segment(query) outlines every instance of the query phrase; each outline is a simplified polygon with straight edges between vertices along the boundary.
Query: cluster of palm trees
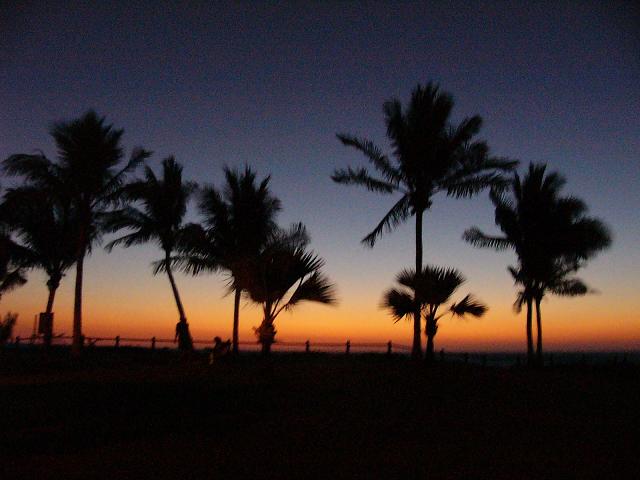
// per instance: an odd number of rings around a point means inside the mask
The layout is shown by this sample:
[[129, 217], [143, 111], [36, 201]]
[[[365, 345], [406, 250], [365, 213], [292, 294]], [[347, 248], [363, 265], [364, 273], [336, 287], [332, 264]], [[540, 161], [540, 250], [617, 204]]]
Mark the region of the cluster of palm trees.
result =
[[[269, 177], [260, 180], [248, 166], [242, 171], [224, 168], [224, 187], [199, 186], [182, 178], [182, 167], [172, 156], [162, 161], [160, 176], [144, 163], [151, 153], [141, 148], [134, 149], [126, 162], [121, 144], [122, 130], [115, 129], [92, 110], [76, 120], [56, 124], [51, 131], [59, 153], [55, 162], [41, 153], [12, 155], [2, 163], [5, 174], [21, 178], [22, 185], [5, 191], [0, 209], [0, 294], [25, 282], [25, 269], [36, 268], [46, 272], [49, 294], [45, 313], [52, 314], [56, 290], [67, 270], [76, 265], [73, 335], [73, 353], [78, 353], [82, 345], [82, 287], [84, 259], [105, 233], [120, 235], [105, 246], [109, 251], [119, 244], [126, 247], [155, 241], [164, 254], [154, 265], [154, 273], [167, 273], [179, 315], [176, 333], [181, 350], [193, 349], [187, 318], [174, 276], [175, 268], [194, 275], [223, 272], [234, 297], [232, 352], [238, 353], [239, 306], [243, 296], [263, 308], [263, 322], [254, 330], [264, 352], [268, 354], [276, 336], [275, 321], [279, 314], [305, 301], [335, 304], [334, 286], [322, 272], [323, 260], [309, 249], [309, 235], [301, 223], [282, 229], [275, 220], [282, 205], [269, 189]], [[610, 234], [602, 222], [586, 215], [587, 208], [580, 199], [560, 195], [564, 180], [557, 172], [547, 173], [545, 165], [531, 165], [523, 180], [515, 171], [518, 161], [492, 156], [486, 143], [476, 139], [483, 121], [476, 115], [453, 125], [450, 119], [453, 106], [452, 96], [431, 83], [416, 87], [406, 108], [396, 98], [384, 103], [384, 116], [392, 151], [390, 157], [368, 139], [339, 133], [339, 141], [362, 152], [376, 171], [376, 176], [365, 168], [336, 169], [331, 178], [337, 183], [363, 186], [370, 191], [396, 197], [392, 208], [361, 242], [372, 248], [382, 234], [415, 216], [415, 268], [402, 270], [397, 276], [398, 287], [384, 292], [382, 306], [389, 309], [394, 319], [413, 319], [413, 358], [422, 358], [421, 333], [427, 335], [426, 361], [432, 361], [438, 322], [444, 315], [481, 317], [488, 308], [470, 294], [451, 304], [451, 296], [466, 279], [457, 269], [423, 265], [423, 219], [438, 192], [456, 198], [471, 197], [488, 188], [501, 236], [490, 236], [474, 227], [464, 232], [463, 238], [475, 246], [515, 250], [519, 264], [509, 269], [519, 290], [515, 307], [527, 307], [527, 350], [530, 363], [542, 362], [542, 332], [540, 304], [545, 294], [582, 295], [590, 290], [575, 274], [588, 259], [611, 243]], [[188, 201], [196, 195], [201, 223], [185, 223]], [[537, 349], [533, 349], [532, 314], [536, 305]], [[143, 178], [130, 178], [139, 167], [143, 167]], [[51, 342], [51, 330], [45, 333], [45, 345]]]
[[[382, 232], [391, 230], [415, 215], [416, 267], [400, 271], [396, 279], [403, 289], [391, 289], [384, 294], [382, 305], [390, 310], [395, 320], [413, 317], [413, 338], [412, 357], [422, 357], [421, 337], [422, 319], [427, 340], [426, 361], [431, 362], [434, 356], [434, 339], [442, 313], [437, 311], [465, 280], [458, 270], [423, 265], [422, 226], [424, 213], [430, 208], [434, 196], [440, 192], [455, 198], [470, 197], [487, 188], [495, 208], [495, 221], [504, 236], [488, 236], [475, 227], [466, 231], [462, 238], [476, 246], [516, 250], [518, 267], [508, 267], [517, 285], [521, 287], [515, 306], [518, 311], [524, 303], [527, 307], [527, 350], [529, 364], [542, 363], [542, 333], [540, 303], [546, 292], [561, 295], [582, 295], [588, 292], [586, 285], [573, 275], [587, 260], [611, 243], [609, 231], [600, 220], [586, 216], [586, 204], [575, 197], [562, 197], [559, 192], [565, 181], [558, 173], [545, 174], [546, 165], [531, 165], [523, 180], [515, 173], [516, 161], [491, 156], [486, 142], [474, 140], [482, 124], [480, 116], [469, 117], [455, 126], [450, 120], [453, 103], [451, 95], [441, 91], [437, 85], [431, 83], [414, 88], [408, 107], [404, 108], [398, 99], [384, 103], [384, 116], [392, 151], [391, 158], [369, 140], [351, 135], [337, 135], [342, 144], [355, 148], [364, 154], [379, 176], [374, 176], [365, 168], [336, 170], [332, 177], [334, 182], [362, 186], [370, 191], [388, 195], [396, 193], [401, 196], [375, 228], [361, 241], [372, 248]], [[459, 316], [482, 316], [488, 308], [468, 294], [460, 302], [451, 304], [447, 312]], [[532, 338], [532, 305], [535, 301], [537, 317], [537, 349], [534, 357]]]
[[[22, 185], [6, 190], [0, 209], [0, 293], [25, 282], [25, 270], [34, 268], [46, 271], [49, 291], [46, 313], [52, 313], [56, 290], [67, 270], [76, 265], [72, 352], [78, 355], [82, 346], [82, 289], [84, 260], [104, 234], [126, 231], [105, 246], [110, 252], [117, 244], [126, 247], [156, 241], [164, 256], [154, 264], [154, 274], [165, 272], [169, 279], [179, 315], [176, 333], [180, 349], [188, 351], [193, 348], [186, 315], [173, 274], [174, 267], [194, 274], [222, 271], [228, 273], [229, 287], [235, 293], [233, 351], [238, 352], [239, 303], [243, 294], [263, 308], [264, 318], [256, 333], [266, 354], [275, 340], [274, 320], [282, 310], [289, 310], [301, 302], [310, 301], [331, 304], [335, 302], [332, 283], [322, 273], [323, 260], [309, 250], [309, 237], [302, 223], [283, 230], [275, 221], [281, 203], [269, 190], [269, 177], [257, 183], [256, 174], [248, 167], [242, 172], [224, 169], [226, 185], [220, 192], [213, 185], [199, 189], [195, 183], [183, 181], [181, 165], [172, 157], [163, 160], [160, 177], [146, 164], [143, 178], [131, 178], [131, 174], [150, 156], [150, 152], [138, 147], [124, 164], [120, 141], [123, 131], [115, 129], [91, 110], [77, 120], [54, 125], [52, 132], [58, 151], [57, 161], [50, 160], [41, 153], [12, 155], [3, 162], [4, 173], [21, 178]], [[198, 206], [203, 218], [203, 224], [184, 224], [189, 198], [196, 193], [200, 196]], [[44, 336], [46, 346], [51, 344], [51, 324]]]

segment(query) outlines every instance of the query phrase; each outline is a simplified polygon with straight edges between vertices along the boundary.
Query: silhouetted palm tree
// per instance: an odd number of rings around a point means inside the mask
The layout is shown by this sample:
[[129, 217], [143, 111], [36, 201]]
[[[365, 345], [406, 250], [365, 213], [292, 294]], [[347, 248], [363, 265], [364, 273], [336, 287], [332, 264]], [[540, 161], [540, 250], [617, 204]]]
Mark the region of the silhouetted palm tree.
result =
[[[68, 202], [64, 204], [49, 192], [34, 187], [22, 187], [6, 191], [1, 207], [2, 214], [8, 221], [13, 231], [17, 234], [23, 248], [23, 263], [26, 267], [40, 269], [46, 273], [47, 277], [48, 296], [45, 311], [48, 316], [52, 315], [56, 292], [65, 273], [75, 262], [77, 228]], [[50, 322], [44, 333], [44, 346], [49, 347], [51, 343], [52, 326]]]
[[173, 274], [172, 268], [173, 260], [172, 255], [187, 232], [183, 223], [188, 201], [195, 188], [195, 183], [184, 182], [182, 176], [182, 167], [172, 156], [162, 161], [162, 177], [158, 179], [151, 168], [145, 166], [145, 175], [143, 180], [134, 181], [123, 188], [125, 198], [131, 202], [140, 204], [141, 208], [129, 205], [108, 215], [105, 221], [105, 228], [110, 231], [117, 231], [123, 229], [132, 231], [112, 241], [106, 247], [109, 251], [115, 246], [121, 244], [126, 247], [156, 241], [164, 253], [164, 258], [155, 264], [154, 275], [161, 271], [165, 271], [169, 279], [179, 315], [179, 324], [176, 329], [179, 334], [179, 349], [184, 350], [192, 350], [193, 346], [185, 313]]
[[461, 317], [468, 315], [479, 317], [485, 313], [488, 308], [468, 294], [461, 301], [451, 304], [447, 310], [438, 314], [438, 310], [449, 301], [453, 294], [465, 280], [461, 273], [454, 269], [447, 269], [426, 265], [417, 275], [414, 269], [405, 269], [397, 275], [396, 280], [404, 289], [391, 288], [384, 295], [382, 305], [390, 310], [396, 322], [413, 314], [418, 309], [425, 320], [425, 333], [427, 337], [426, 362], [431, 363], [434, 358], [434, 338], [438, 329], [438, 320], [448, 314]]
[[27, 280], [25, 276], [25, 267], [24, 267], [26, 255], [23, 248], [14, 241], [6, 224], [0, 220], [0, 300], [3, 294], [25, 284]]
[[276, 335], [274, 323], [278, 315], [284, 310], [290, 310], [302, 302], [313, 302], [332, 304], [336, 302], [333, 291], [334, 287], [321, 271], [324, 261], [312, 252], [308, 251], [309, 238], [303, 224], [294, 225], [289, 231], [282, 231], [274, 235], [258, 256], [250, 262], [245, 288], [251, 300], [262, 306], [264, 317], [260, 326], [255, 329], [263, 354], [269, 354]]
[[534, 363], [532, 328], [532, 305], [536, 305], [537, 341], [537, 363], [542, 364], [542, 333], [540, 303], [546, 292], [571, 296], [587, 294], [589, 288], [579, 279], [572, 276], [589, 258], [610, 245], [611, 239], [607, 228], [600, 220], [585, 216], [587, 209], [583, 201], [574, 197], [563, 197], [559, 194], [566, 181], [556, 172], [546, 173], [546, 165], [531, 165], [523, 180], [516, 174], [511, 183], [511, 196], [501, 192], [492, 192], [491, 197], [495, 207], [495, 223], [505, 235], [501, 236], [488, 236], [475, 227], [466, 231], [462, 238], [477, 246], [493, 248], [499, 250], [510, 248], [514, 249], [518, 258], [518, 267], [508, 267], [516, 283], [522, 287], [515, 304], [517, 312], [524, 303], [527, 307], [527, 348], [529, 365]]
[[115, 129], [93, 111], [89, 111], [79, 118], [68, 122], [61, 122], [54, 125], [51, 132], [57, 147], [58, 159], [56, 163], [50, 161], [41, 153], [33, 155], [21, 154], [13, 155], [4, 161], [4, 169], [7, 174], [20, 176], [34, 187], [53, 190], [59, 196], [68, 198], [77, 218], [76, 271], [74, 301], [73, 337], [72, 352], [78, 355], [82, 346], [82, 293], [84, 258], [90, 253], [92, 244], [100, 239], [101, 229], [100, 219], [103, 214], [111, 209], [120, 199], [122, 186], [128, 174], [150, 156], [150, 152], [138, 148], [134, 149], [125, 166], [120, 165], [123, 158], [123, 150], [121, 146], [122, 129]]
[[[486, 188], [502, 184], [500, 173], [513, 169], [517, 162], [491, 157], [486, 142], [471, 140], [480, 131], [481, 119], [478, 115], [465, 119], [456, 126], [451, 124], [450, 117], [453, 105], [452, 97], [430, 82], [424, 87], [418, 85], [413, 91], [408, 107], [403, 109], [399, 100], [391, 100], [383, 104], [387, 134], [391, 142], [394, 161], [390, 160], [380, 149], [368, 140], [342, 134], [337, 136], [343, 144], [358, 149], [366, 156], [381, 177], [375, 178], [365, 168], [340, 170], [334, 172], [332, 179], [338, 183], [361, 185], [371, 191], [384, 194], [401, 193], [401, 197], [373, 230], [362, 242], [372, 247], [383, 232], [392, 230], [411, 216], [415, 215], [416, 229], [416, 271], [422, 270], [422, 223], [424, 211], [431, 207], [433, 197], [440, 191], [457, 198], [471, 196]], [[421, 357], [420, 324], [420, 312], [416, 309], [414, 320], [412, 357]]]
[[222, 193], [212, 186], [205, 187], [202, 192], [199, 205], [204, 227], [194, 225], [190, 226], [192, 243], [184, 257], [183, 266], [187, 271], [196, 274], [204, 270], [208, 271], [225, 270], [229, 276], [229, 288], [234, 294], [234, 311], [232, 341], [234, 355], [238, 353], [239, 308], [242, 293], [246, 287], [249, 262], [257, 256], [277, 227], [275, 217], [280, 208], [280, 201], [270, 193], [269, 186], [270, 177], [264, 178], [260, 183], [256, 183], [256, 174], [247, 166], [242, 173], [228, 168], [224, 168], [225, 184]]

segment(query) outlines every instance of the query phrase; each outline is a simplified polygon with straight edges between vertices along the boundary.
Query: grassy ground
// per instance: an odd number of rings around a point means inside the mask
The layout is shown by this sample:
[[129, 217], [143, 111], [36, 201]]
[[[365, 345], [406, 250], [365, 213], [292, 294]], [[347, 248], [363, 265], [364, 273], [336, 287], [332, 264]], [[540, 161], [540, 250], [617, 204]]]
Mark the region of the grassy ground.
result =
[[268, 363], [254, 355], [209, 367], [203, 357], [183, 362], [172, 352], [148, 352], [122, 349], [119, 353], [98, 349], [88, 353], [80, 364], [72, 364], [61, 351], [44, 362], [29, 352], [6, 352], [0, 359], [0, 478], [301, 478], [636, 478], [640, 469], [640, 370], [637, 366], [553, 368], [542, 371], [474, 367], [447, 363], [428, 369], [414, 367], [407, 358], [372, 355], [335, 356], [316, 354], [277, 355]]

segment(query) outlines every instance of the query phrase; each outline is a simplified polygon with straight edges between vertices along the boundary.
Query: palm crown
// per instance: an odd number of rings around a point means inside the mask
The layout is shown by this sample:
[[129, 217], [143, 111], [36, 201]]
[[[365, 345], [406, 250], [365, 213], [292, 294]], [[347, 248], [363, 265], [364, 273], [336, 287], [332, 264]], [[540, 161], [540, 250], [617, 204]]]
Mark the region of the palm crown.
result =
[[425, 88], [419, 85], [413, 92], [408, 108], [403, 109], [399, 100], [394, 99], [384, 104], [385, 122], [393, 153], [393, 162], [372, 141], [345, 134], [339, 134], [338, 138], [345, 145], [354, 147], [366, 156], [380, 176], [375, 178], [366, 168], [336, 170], [331, 178], [337, 183], [361, 185], [371, 191], [384, 194], [401, 193], [401, 197], [373, 230], [363, 239], [363, 243], [372, 246], [384, 231], [390, 231], [412, 215], [430, 208], [433, 196], [439, 192], [458, 198], [471, 196], [488, 187], [500, 185], [504, 182], [498, 172], [511, 170], [518, 162], [490, 156], [486, 142], [470, 140], [478, 133], [482, 122], [478, 115], [466, 119], [456, 126], [451, 125], [449, 118], [453, 107], [453, 100], [449, 94], [441, 92], [436, 84], [428, 83]]

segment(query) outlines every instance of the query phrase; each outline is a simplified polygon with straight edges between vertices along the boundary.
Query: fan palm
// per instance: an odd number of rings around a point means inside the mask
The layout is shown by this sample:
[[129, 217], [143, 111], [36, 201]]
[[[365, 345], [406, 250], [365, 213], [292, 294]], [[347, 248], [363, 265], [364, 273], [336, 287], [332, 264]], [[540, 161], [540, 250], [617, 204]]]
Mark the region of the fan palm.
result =
[[327, 304], [335, 304], [334, 287], [321, 271], [324, 261], [312, 252], [308, 251], [309, 238], [303, 225], [299, 224], [286, 231], [281, 231], [274, 234], [267, 245], [263, 249], [250, 263], [245, 288], [251, 300], [262, 306], [264, 316], [261, 325], [254, 329], [264, 354], [268, 354], [275, 339], [276, 332], [274, 323], [279, 314], [285, 310], [289, 311], [302, 302], [315, 302]]
[[67, 122], [56, 123], [51, 130], [57, 149], [58, 161], [54, 163], [40, 153], [32, 155], [24, 154], [12, 155], [4, 161], [5, 173], [22, 177], [29, 185], [51, 191], [63, 198], [67, 198], [77, 218], [76, 269], [74, 300], [73, 335], [72, 351], [76, 356], [82, 348], [82, 296], [84, 261], [92, 246], [101, 236], [101, 216], [112, 208], [121, 198], [122, 186], [128, 174], [150, 156], [150, 152], [137, 148], [133, 150], [129, 159], [122, 167], [121, 163], [124, 155], [121, 145], [122, 129], [116, 129], [93, 111], [89, 111], [81, 117]]
[[[17, 233], [23, 249], [24, 266], [43, 270], [47, 276], [48, 295], [45, 312], [51, 318], [56, 292], [65, 273], [75, 263], [75, 253], [76, 227], [68, 202], [65, 204], [45, 190], [29, 187], [22, 187], [6, 191], [1, 209], [10, 224], [13, 231]], [[44, 334], [45, 348], [51, 345], [52, 323], [48, 322]]]
[[179, 322], [176, 329], [179, 339], [179, 348], [184, 351], [191, 350], [193, 346], [184, 309], [175, 280], [172, 269], [173, 260], [172, 255], [187, 232], [183, 223], [188, 201], [195, 188], [195, 184], [183, 181], [182, 174], [183, 168], [172, 156], [162, 161], [162, 177], [158, 178], [151, 168], [145, 166], [144, 179], [135, 181], [125, 186], [123, 192], [126, 199], [134, 204], [139, 203], [141, 208], [130, 205], [109, 214], [105, 219], [105, 227], [109, 232], [124, 229], [132, 231], [110, 242], [106, 248], [110, 251], [116, 245], [127, 247], [156, 241], [164, 254], [164, 258], [155, 264], [154, 275], [161, 271], [165, 271], [169, 279], [179, 315]]
[[482, 317], [488, 308], [478, 301], [471, 295], [467, 295], [459, 302], [450, 304], [445, 312], [441, 310], [442, 306], [448, 302], [455, 291], [463, 284], [465, 280], [461, 273], [454, 269], [448, 269], [426, 265], [417, 273], [412, 269], [405, 269], [397, 275], [396, 280], [402, 288], [392, 288], [384, 294], [382, 306], [389, 309], [396, 322], [404, 318], [412, 316], [417, 309], [425, 321], [425, 334], [427, 338], [426, 360], [429, 364], [434, 358], [434, 339], [437, 332], [439, 319], [448, 314], [460, 317], [469, 316]]
[[[421, 271], [423, 254], [422, 227], [424, 212], [431, 207], [434, 196], [441, 191], [456, 198], [469, 197], [488, 187], [495, 187], [503, 183], [500, 173], [513, 169], [517, 162], [490, 156], [486, 142], [472, 140], [481, 127], [481, 117], [475, 116], [465, 119], [457, 125], [452, 125], [450, 119], [453, 103], [452, 97], [430, 82], [424, 87], [418, 85], [413, 91], [409, 105], [404, 110], [399, 100], [394, 99], [384, 103], [384, 112], [387, 134], [392, 146], [393, 161], [370, 141], [350, 135], [339, 134], [338, 138], [345, 145], [353, 147], [362, 152], [380, 175], [374, 178], [366, 168], [336, 170], [331, 178], [337, 183], [360, 185], [373, 192], [384, 194], [401, 194], [401, 196], [374, 229], [361, 241], [372, 248], [377, 240], [385, 231], [391, 231], [410, 217], [415, 216], [416, 271]], [[420, 324], [420, 310], [415, 310], [414, 315], [412, 356], [421, 357]]]
[[532, 314], [534, 303], [536, 308], [537, 339], [536, 352], [538, 363], [542, 363], [542, 332], [540, 302], [547, 292], [571, 296], [587, 294], [589, 288], [579, 279], [572, 276], [590, 258], [610, 244], [611, 238], [607, 228], [600, 220], [586, 216], [587, 208], [583, 201], [574, 197], [563, 197], [560, 192], [566, 180], [556, 172], [546, 173], [546, 165], [531, 164], [523, 180], [516, 173], [510, 186], [511, 196], [501, 192], [492, 192], [491, 199], [495, 207], [495, 222], [504, 235], [500, 236], [489, 236], [475, 226], [464, 233], [463, 238], [474, 245], [502, 250], [509, 248], [514, 250], [518, 259], [518, 266], [508, 268], [516, 283], [522, 287], [515, 304], [517, 312], [524, 303], [527, 308], [527, 349], [529, 365], [535, 363], [532, 330]]
[[228, 168], [224, 168], [225, 186], [221, 192], [211, 185], [204, 188], [200, 198], [199, 209], [204, 221], [203, 226], [191, 225], [191, 244], [184, 255], [183, 268], [195, 274], [205, 271], [225, 270], [229, 277], [229, 288], [234, 294], [234, 310], [232, 340], [232, 352], [237, 355], [239, 348], [239, 315], [241, 295], [246, 288], [249, 262], [257, 256], [277, 227], [275, 217], [280, 208], [280, 201], [272, 195], [269, 189], [270, 176], [257, 183], [256, 174], [247, 166], [242, 173]]

